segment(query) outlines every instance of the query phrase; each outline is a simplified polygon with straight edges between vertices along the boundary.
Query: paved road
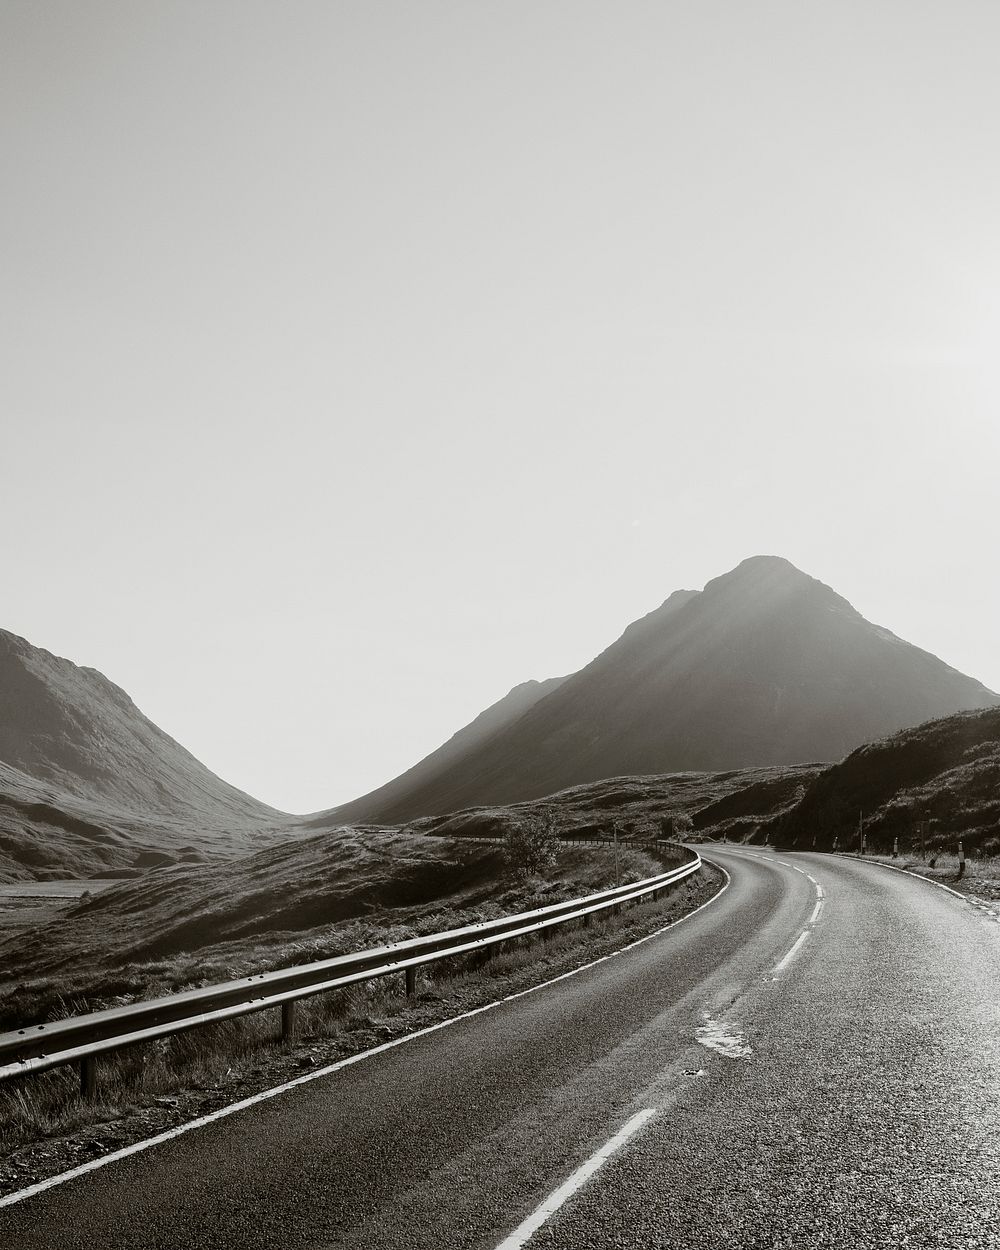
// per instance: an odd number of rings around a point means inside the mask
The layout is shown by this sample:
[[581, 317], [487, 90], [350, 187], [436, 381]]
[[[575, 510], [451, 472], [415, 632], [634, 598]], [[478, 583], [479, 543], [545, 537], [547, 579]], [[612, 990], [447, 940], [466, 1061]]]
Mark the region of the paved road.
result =
[[[995, 920], [928, 884], [870, 865], [825, 856], [712, 851], [733, 877], [720, 899], [677, 928], [583, 973], [397, 1048], [0, 1211], [0, 1245], [26, 1250], [201, 1250], [207, 1248], [494, 1250], [502, 1244], [572, 1250], [590, 1247], [1000, 1247], [1000, 928]], [[547, 1197], [566, 1200], [544, 1219]], [[593, 1173], [573, 1189], [581, 1166]], [[602, 1163], [602, 1148], [621, 1142]]]

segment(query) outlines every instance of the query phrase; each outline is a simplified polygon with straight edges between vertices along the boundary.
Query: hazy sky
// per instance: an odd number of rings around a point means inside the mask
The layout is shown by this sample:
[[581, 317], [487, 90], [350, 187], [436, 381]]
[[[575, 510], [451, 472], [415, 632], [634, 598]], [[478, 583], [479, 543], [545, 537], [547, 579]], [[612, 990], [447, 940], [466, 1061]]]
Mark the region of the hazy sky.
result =
[[656, 2], [262, 3], [3, 0], [0, 10], [0, 385], [3, 626], [118, 681], [146, 713], [225, 778], [286, 810], [312, 810], [354, 797], [407, 767], [519, 681], [577, 669], [677, 587], [698, 587], [752, 553], [780, 554], [839, 590], [866, 615], [1000, 689], [1000, 500], [1000, 6], [994, 1]]

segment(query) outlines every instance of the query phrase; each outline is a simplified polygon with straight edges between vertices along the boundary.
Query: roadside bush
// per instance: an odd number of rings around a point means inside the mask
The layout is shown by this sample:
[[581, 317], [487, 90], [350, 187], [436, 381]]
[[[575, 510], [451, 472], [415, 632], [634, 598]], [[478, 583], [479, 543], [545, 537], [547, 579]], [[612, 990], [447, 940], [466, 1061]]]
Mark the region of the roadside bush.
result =
[[554, 819], [549, 812], [530, 816], [521, 816], [509, 824], [504, 836], [502, 854], [507, 866], [516, 872], [526, 875], [532, 875], [543, 871], [554, 864], [559, 846], [559, 839]]

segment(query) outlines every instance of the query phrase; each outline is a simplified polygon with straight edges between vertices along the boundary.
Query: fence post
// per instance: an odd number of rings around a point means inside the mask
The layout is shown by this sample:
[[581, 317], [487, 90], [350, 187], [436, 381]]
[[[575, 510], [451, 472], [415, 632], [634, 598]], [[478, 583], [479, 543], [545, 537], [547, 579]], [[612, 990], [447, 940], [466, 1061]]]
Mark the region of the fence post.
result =
[[295, 1031], [296, 1015], [296, 1004], [293, 1000], [281, 1004], [281, 1035], [283, 1040], [287, 1040], [293, 1036]]
[[81, 1097], [89, 1100], [94, 1098], [96, 1094], [97, 1076], [97, 1057], [92, 1054], [83, 1058], [80, 1063], [80, 1089]]

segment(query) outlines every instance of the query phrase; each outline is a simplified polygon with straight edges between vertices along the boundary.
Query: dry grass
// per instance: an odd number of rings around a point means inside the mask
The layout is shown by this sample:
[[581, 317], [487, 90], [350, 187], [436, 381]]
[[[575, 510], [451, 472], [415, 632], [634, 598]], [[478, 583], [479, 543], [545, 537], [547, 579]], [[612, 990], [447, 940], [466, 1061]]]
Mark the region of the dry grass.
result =
[[960, 864], [957, 854], [929, 851], [924, 857], [910, 853], [894, 858], [890, 855], [878, 854], [866, 854], [865, 858], [905, 869], [975, 897], [994, 900], [1000, 898], [1000, 856], [970, 856], [966, 858], [964, 875], [959, 876]]
[[919, 847], [920, 825], [926, 824], [926, 847], [953, 852], [961, 838], [968, 853], [1000, 855], [1000, 708], [988, 708], [934, 720], [858, 748], [844, 760], [819, 774], [793, 809], [769, 822], [772, 842], [808, 849], [816, 838], [820, 849], [830, 849], [836, 837], [842, 849], [856, 848], [859, 814], [863, 812], [868, 847], [882, 855], [891, 850], [895, 838], [911, 854]]
[[[345, 840], [326, 835], [229, 864], [149, 875], [143, 882], [129, 882], [67, 912], [60, 919], [0, 943], [4, 980], [0, 985], [0, 1031], [327, 958], [528, 909], [599, 890], [614, 882], [614, 852], [608, 847], [563, 847], [547, 876], [526, 878], [505, 869], [496, 846], [382, 831], [351, 831]], [[621, 851], [622, 881], [637, 880], [663, 869], [644, 851], [628, 848]]]

